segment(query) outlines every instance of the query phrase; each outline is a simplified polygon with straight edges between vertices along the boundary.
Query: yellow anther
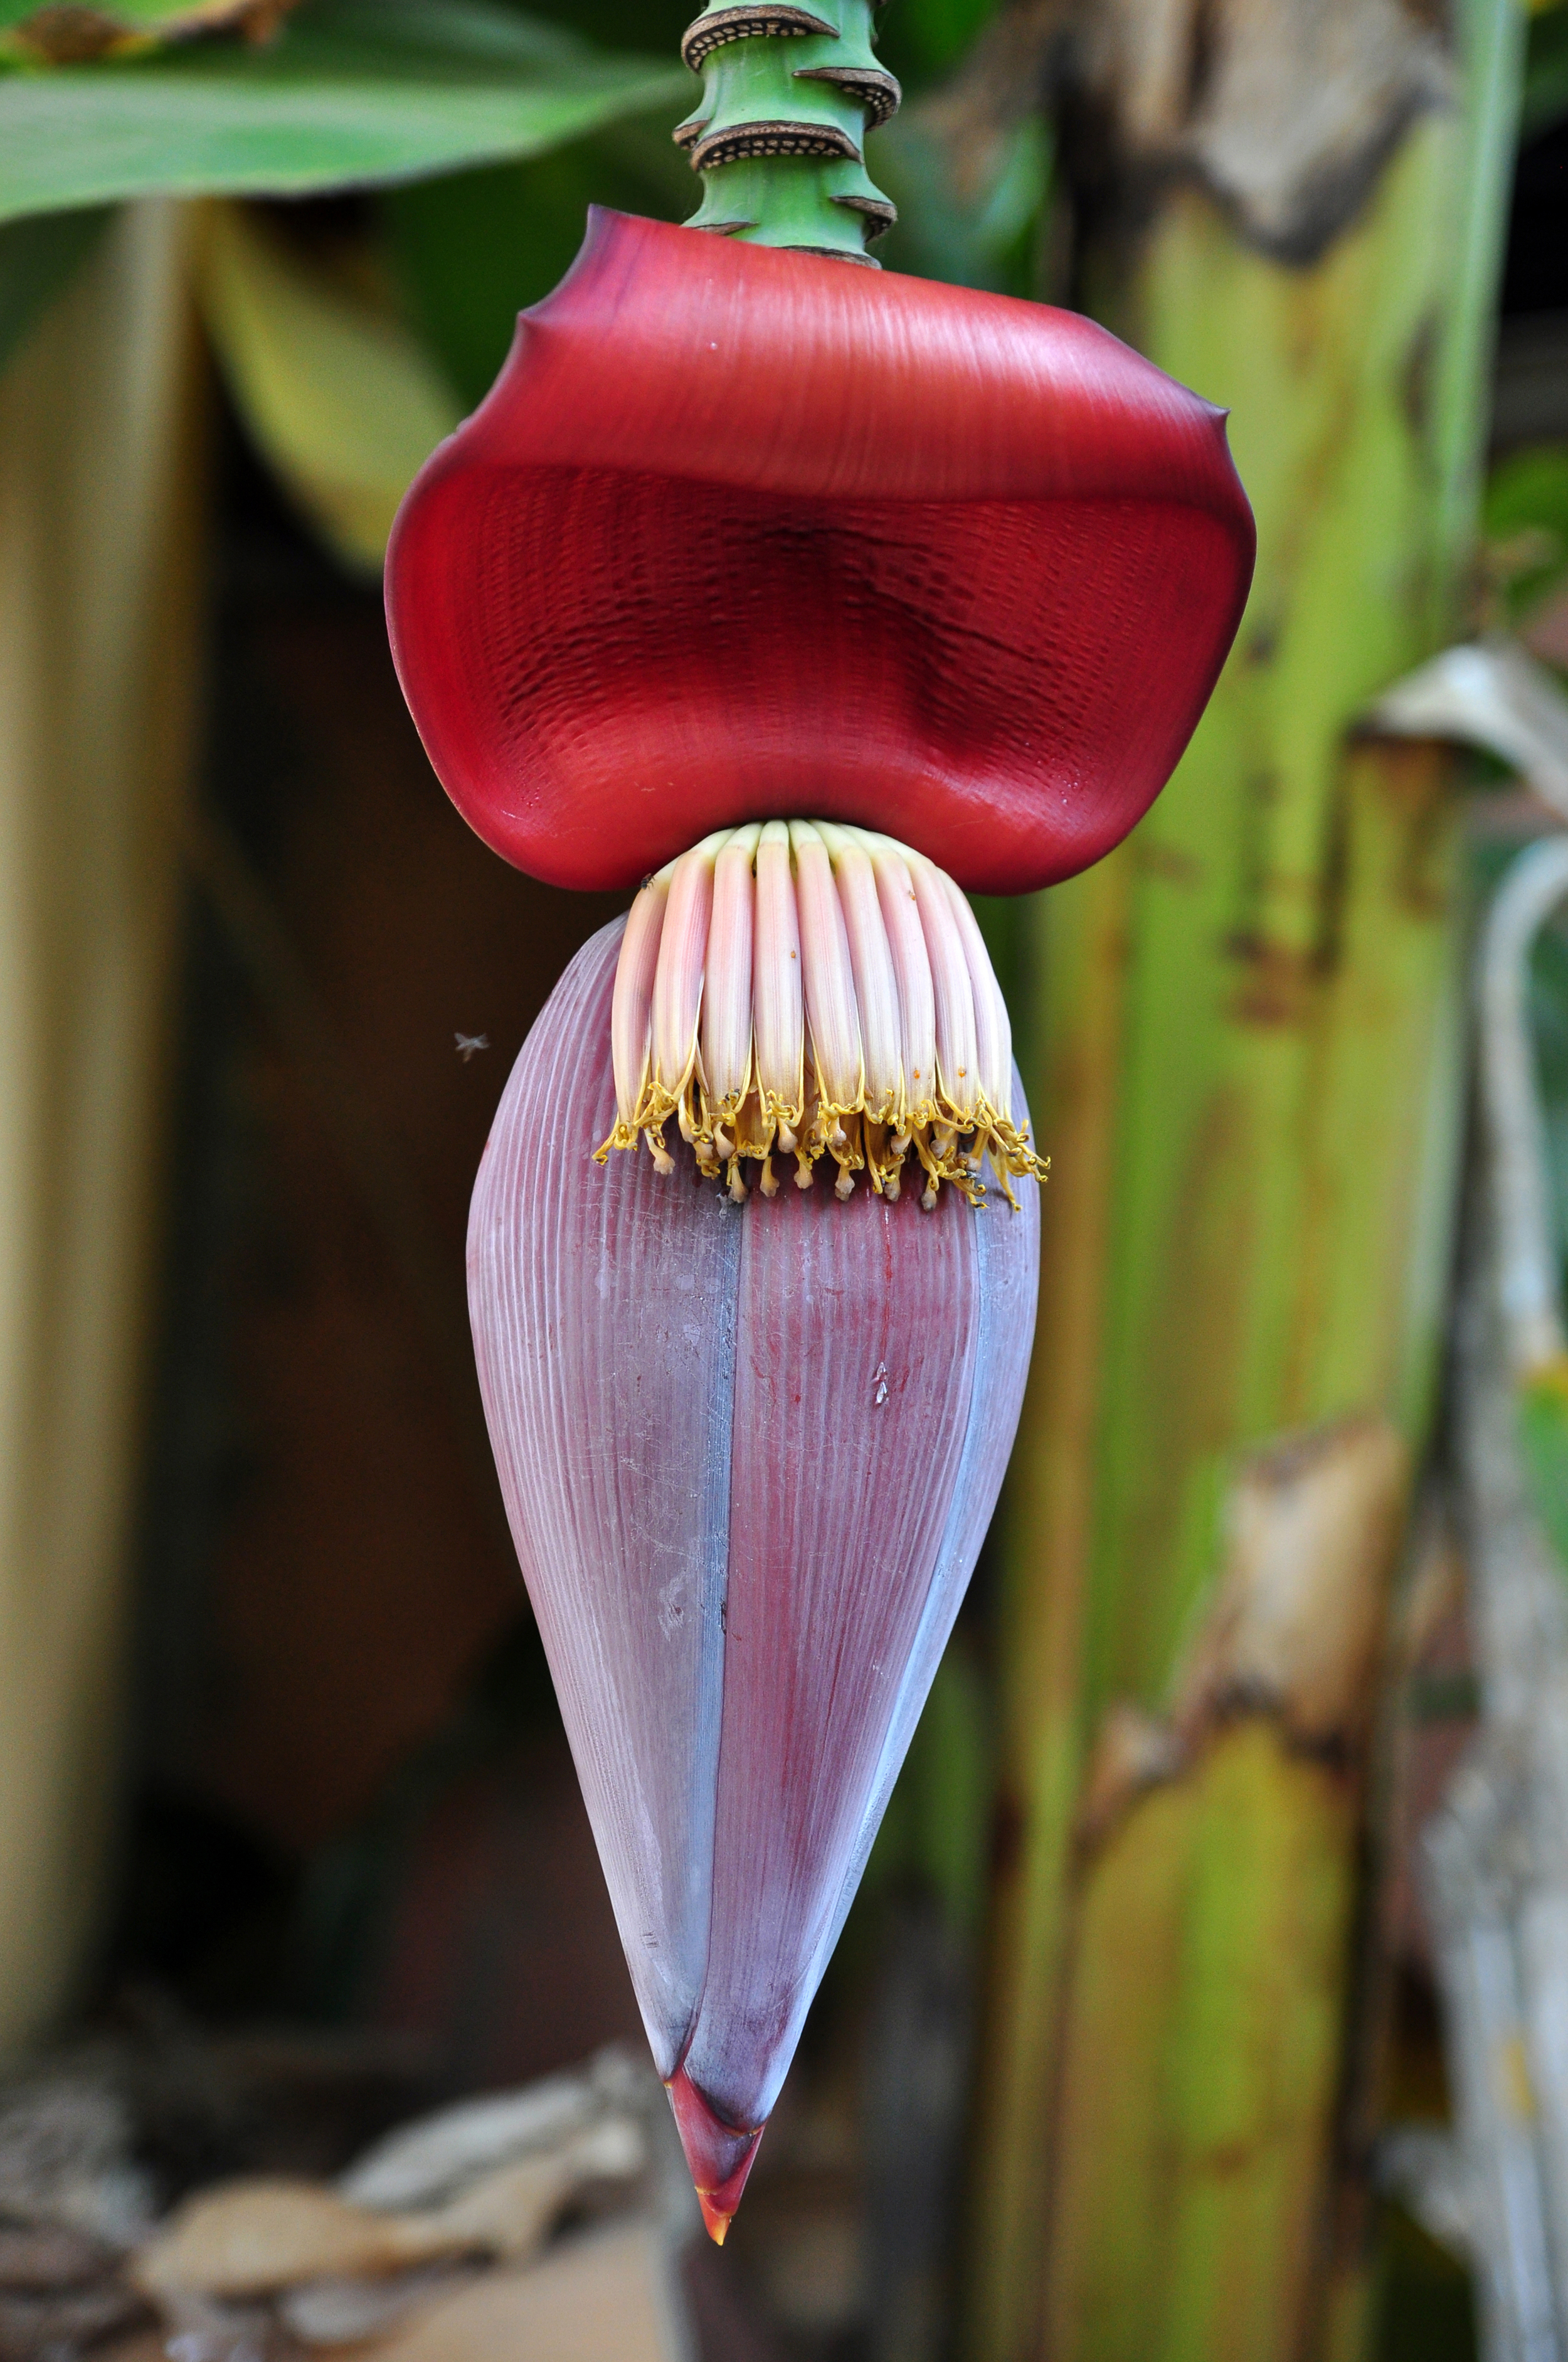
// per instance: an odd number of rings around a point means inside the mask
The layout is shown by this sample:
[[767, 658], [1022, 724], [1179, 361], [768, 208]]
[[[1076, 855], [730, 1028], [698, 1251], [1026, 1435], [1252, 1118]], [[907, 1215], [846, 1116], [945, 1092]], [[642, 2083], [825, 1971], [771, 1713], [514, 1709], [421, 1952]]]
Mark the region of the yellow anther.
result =
[[632, 906], [618, 966], [611, 1025], [617, 1120], [597, 1159], [645, 1143], [660, 1174], [675, 1170], [664, 1132], [672, 1114], [701, 1172], [744, 1203], [751, 1162], [764, 1199], [778, 1195], [773, 1153], [794, 1156], [796, 1187], [808, 1189], [824, 1154], [835, 1163], [834, 1196], [851, 1198], [857, 1171], [889, 1203], [901, 1197], [901, 1164], [911, 1149], [924, 1173], [920, 1201], [930, 1211], [946, 1181], [977, 1207], [991, 1182], [1014, 1205], [1010, 1175], [1044, 1176], [1046, 1167], [1012, 1120], [1010, 1023], [977, 922], [957, 886], [924, 856], [875, 833], [831, 822], [760, 822], [714, 833], [647, 882]]

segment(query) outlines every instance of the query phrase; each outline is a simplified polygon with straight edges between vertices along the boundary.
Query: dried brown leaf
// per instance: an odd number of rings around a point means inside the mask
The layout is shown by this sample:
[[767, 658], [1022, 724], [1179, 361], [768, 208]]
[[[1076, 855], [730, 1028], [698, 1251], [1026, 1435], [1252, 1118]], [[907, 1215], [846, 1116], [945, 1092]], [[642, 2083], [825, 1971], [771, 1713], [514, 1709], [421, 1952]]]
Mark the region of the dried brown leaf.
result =
[[626, 2119], [613, 2119], [581, 2136], [564, 2149], [512, 2163], [479, 2180], [433, 2218], [466, 2247], [485, 2251], [503, 2259], [522, 2259], [538, 2249], [568, 2202], [591, 2181], [626, 2180], [641, 2171], [646, 2152], [637, 2125]]
[[67, 66], [145, 49], [203, 33], [236, 31], [251, 42], [269, 39], [296, 0], [170, 0], [170, 6], [118, 6], [83, 5], [83, 0], [49, 0], [14, 27], [4, 44], [53, 66]]
[[313, 2183], [257, 2178], [224, 2185], [188, 2199], [132, 2259], [131, 2277], [144, 2292], [158, 2299], [180, 2290], [226, 2298], [264, 2294], [313, 2279], [384, 2275], [457, 2250], [436, 2218], [409, 2218], [372, 2213]]
[[1296, 1741], [1315, 1746], [1353, 1745], [1363, 1734], [1369, 1716], [1389, 1576], [1402, 1526], [1410, 1472], [1408, 1447], [1386, 1418], [1368, 1415], [1294, 1436], [1253, 1455], [1240, 1470], [1226, 1505], [1226, 1553], [1214, 1601], [1182, 1671], [1174, 1720], [1190, 1746], [1206, 1722], [1241, 1704], [1277, 1714]]
[[498, 2362], [498, 2357], [548, 2357], [548, 2362], [678, 2362], [685, 2348], [678, 2330], [663, 2245], [650, 2226], [642, 2223], [564, 2245], [533, 2268], [495, 2271], [426, 2310], [370, 2351], [377, 2362]]
[[278, 2313], [290, 2334], [304, 2345], [328, 2347], [361, 2344], [388, 2334], [407, 2316], [467, 2286], [486, 2267], [447, 2263], [423, 2267], [391, 2277], [372, 2280], [344, 2279], [314, 2281], [282, 2292], [277, 2300]]
[[592, 2182], [627, 2180], [643, 2169], [644, 2138], [634, 2120], [612, 2117], [558, 2148], [510, 2162], [474, 2180], [444, 2206], [419, 2213], [372, 2212], [312, 2182], [259, 2178], [235, 2182], [191, 2197], [133, 2258], [132, 2279], [146, 2294], [166, 2301], [177, 2292], [221, 2298], [260, 2295], [320, 2283], [378, 2279], [423, 2265], [481, 2253], [511, 2261], [535, 2253], [572, 2196]]

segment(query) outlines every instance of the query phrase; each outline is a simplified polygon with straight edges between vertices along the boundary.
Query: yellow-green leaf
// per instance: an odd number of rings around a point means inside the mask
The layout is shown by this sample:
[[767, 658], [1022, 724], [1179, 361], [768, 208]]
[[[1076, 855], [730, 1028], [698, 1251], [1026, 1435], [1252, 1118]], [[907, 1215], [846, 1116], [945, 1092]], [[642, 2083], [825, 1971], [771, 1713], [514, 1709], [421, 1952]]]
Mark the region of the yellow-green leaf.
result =
[[413, 335], [393, 315], [293, 250], [241, 204], [216, 202], [209, 208], [199, 249], [198, 289], [204, 315], [231, 395], [257, 446], [305, 515], [337, 555], [355, 570], [379, 572], [395, 508], [417, 467], [459, 418], [459, 402]]

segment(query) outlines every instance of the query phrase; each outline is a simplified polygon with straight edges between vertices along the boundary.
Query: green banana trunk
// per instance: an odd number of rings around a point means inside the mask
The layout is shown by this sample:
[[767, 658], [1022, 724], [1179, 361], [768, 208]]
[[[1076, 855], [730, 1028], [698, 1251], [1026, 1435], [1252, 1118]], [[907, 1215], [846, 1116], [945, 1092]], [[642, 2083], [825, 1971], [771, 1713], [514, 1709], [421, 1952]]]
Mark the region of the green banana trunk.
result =
[[987, 2362], [1258, 2362], [1346, 2345], [1354, 2299], [1326, 2297], [1320, 2239], [1346, 2012], [1365, 1756], [1387, 1579], [1432, 1395], [1458, 1131], [1460, 1006], [1453, 768], [1442, 749], [1355, 741], [1351, 725], [1372, 696], [1454, 634], [1484, 427], [1482, 387], [1518, 70], [1512, 0], [1474, 0], [1467, 27], [1469, 108], [1430, 106], [1408, 124], [1353, 216], [1305, 263], [1271, 256], [1191, 181], [1173, 183], [1134, 246], [1101, 247], [1090, 266], [1100, 316], [1175, 375], [1232, 409], [1232, 445], [1261, 528], [1258, 579], [1235, 651], [1191, 750], [1147, 822], [1100, 868], [1041, 900], [1029, 922], [1022, 1024], [1038, 1135], [1052, 1153], [1039, 1341], [1007, 1516], [1002, 1621], [1005, 1757], [988, 2023], [977, 2141], [966, 2351]]

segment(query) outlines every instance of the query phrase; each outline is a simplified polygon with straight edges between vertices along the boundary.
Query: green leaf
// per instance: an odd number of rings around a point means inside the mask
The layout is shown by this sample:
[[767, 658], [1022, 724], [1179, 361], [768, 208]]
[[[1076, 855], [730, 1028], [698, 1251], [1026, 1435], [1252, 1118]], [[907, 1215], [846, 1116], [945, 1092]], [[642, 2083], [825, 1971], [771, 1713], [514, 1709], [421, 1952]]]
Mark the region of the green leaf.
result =
[[1546, 443], [1524, 447], [1507, 455], [1493, 469], [1485, 496], [1485, 524], [1488, 535], [1497, 537], [1532, 526], [1547, 528], [1568, 538], [1568, 443]]
[[1521, 145], [1534, 139], [1568, 115], [1568, 6], [1557, 5], [1534, 14], [1530, 23], [1519, 134]]
[[0, 219], [159, 192], [290, 194], [414, 178], [472, 163], [530, 156], [627, 115], [682, 105], [693, 85], [681, 67], [593, 51], [565, 31], [480, 0], [315, 0], [263, 49], [203, 42], [146, 59], [42, 72], [0, 72]]
[[93, 208], [0, 224], [0, 370], [4, 367], [38, 318], [72, 277], [95, 244], [111, 216], [105, 208]]
[[878, 34], [878, 47], [901, 77], [916, 87], [953, 70], [996, 11], [997, 0], [901, 0], [897, 10], [888, 12]]
[[1510, 623], [1518, 624], [1568, 570], [1568, 443], [1527, 446], [1507, 454], [1494, 469], [1485, 491], [1484, 515], [1490, 570], [1504, 596]]
[[876, 133], [869, 161], [899, 208], [899, 223], [878, 248], [878, 257], [888, 268], [961, 284], [1029, 296], [1035, 292], [1037, 249], [1052, 182], [1053, 155], [1048, 129], [1039, 115], [1024, 117], [998, 142], [991, 171], [979, 187], [961, 192], [955, 184], [948, 146], [934, 137], [918, 106]]
[[461, 417], [460, 401], [416, 337], [365, 289], [336, 281], [330, 270], [279, 236], [258, 210], [225, 203], [213, 205], [199, 243], [196, 280], [202, 312], [231, 396], [255, 443], [310, 522], [349, 568], [378, 575], [395, 510], [417, 468]]

